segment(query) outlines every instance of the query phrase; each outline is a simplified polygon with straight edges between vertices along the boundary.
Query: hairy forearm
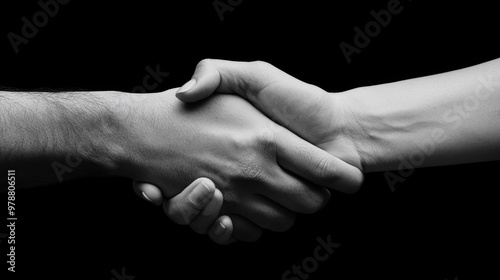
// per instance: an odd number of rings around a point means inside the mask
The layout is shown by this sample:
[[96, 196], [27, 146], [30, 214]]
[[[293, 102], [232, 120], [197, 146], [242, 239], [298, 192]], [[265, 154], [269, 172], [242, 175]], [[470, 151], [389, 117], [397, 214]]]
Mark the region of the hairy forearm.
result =
[[124, 154], [120, 136], [122, 123], [117, 112], [122, 111], [126, 108], [126, 98], [122, 98], [123, 94], [114, 92], [82, 92], [60, 93], [32, 92], [0, 92], [0, 126], [2, 138], [0, 144], [0, 165], [2, 170], [15, 169], [21, 186], [30, 186], [50, 184], [85, 176], [113, 175], [117, 173]]
[[500, 160], [500, 58], [483, 64], [442, 74], [374, 86], [359, 88], [339, 94], [340, 100], [347, 104], [349, 117], [348, 133], [357, 149], [365, 172], [398, 169], [405, 160], [413, 167], [419, 167]]

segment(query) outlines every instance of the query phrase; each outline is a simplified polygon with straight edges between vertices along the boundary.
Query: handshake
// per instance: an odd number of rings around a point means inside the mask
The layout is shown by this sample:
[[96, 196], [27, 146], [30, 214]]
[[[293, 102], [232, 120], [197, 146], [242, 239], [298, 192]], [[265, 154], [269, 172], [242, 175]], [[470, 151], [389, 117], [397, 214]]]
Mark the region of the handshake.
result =
[[[206, 59], [199, 63], [191, 80], [179, 89], [173, 89], [166, 92], [136, 96], [137, 102], [153, 114], [158, 114], [167, 107], [171, 114], [167, 118], [171, 128], [165, 129], [160, 117], [139, 134], [145, 143], [137, 146], [143, 151], [144, 158], [140, 160], [149, 172], [139, 173], [135, 178], [134, 187], [138, 195], [157, 204], [163, 204], [166, 215], [178, 224], [189, 224], [194, 231], [204, 234], [208, 233], [212, 240], [220, 244], [226, 244], [236, 240], [255, 241], [261, 236], [263, 229], [282, 232], [290, 228], [294, 222], [295, 213], [314, 213], [326, 204], [330, 196], [328, 189], [351, 193], [358, 191], [363, 179], [361, 159], [350, 135], [346, 134], [345, 127], [348, 122], [345, 108], [336, 95], [296, 79], [265, 62], [236, 62]], [[174, 91], [179, 101], [173, 98]], [[145, 119], [154, 119], [151, 114]], [[187, 188], [182, 188], [194, 180]]]
[[138, 195], [158, 205], [162, 204], [167, 216], [177, 223], [188, 224], [198, 233], [207, 233], [218, 244], [227, 244], [237, 240], [256, 241], [264, 230], [284, 231], [292, 226], [296, 213], [315, 213], [329, 201], [330, 190], [353, 194], [359, 189], [365, 172], [399, 170], [383, 174], [391, 187], [410, 175], [402, 169], [499, 160], [500, 153], [500, 59], [447, 73], [378, 85], [357, 88], [337, 93], [329, 93], [319, 87], [305, 83], [264, 62], [235, 62], [219, 60], [204, 60], [199, 63], [191, 80], [179, 89], [149, 94], [134, 94], [119, 92], [34, 93], [0, 91], [0, 128], [4, 137], [0, 143], [0, 167], [26, 174], [15, 186], [45, 185], [55, 183], [51, 166], [73, 156], [80, 159], [65, 176], [69, 179], [87, 176], [118, 176], [132, 179]]
[[[291, 227], [296, 213], [310, 214], [320, 210], [329, 200], [331, 190], [354, 194], [359, 189], [365, 172], [401, 169], [399, 174], [384, 173], [390, 186], [402, 180], [401, 162], [412, 162], [410, 168], [494, 160], [498, 160], [500, 155], [500, 123], [497, 116], [500, 112], [499, 59], [480, 65], [438, 75], [386, 84], [360, 88], [338, 93], [329, 93], [319, 87], [305, 83], [264, 62], [235, 62], [219, 60], [204, 60], [199, 63], [191, 80], [179, 89], [173, 89], [166, 92], [137, 96], [135, 102], [145, 109], [143, 119], [151, 120], [149, 125], [138, 127], [142, 132], [137, 134], [141, 144], [130, 148], [143, 156], [136, 161], [134, 185], [137, 194], [156, 204], [162, 204], [167, 216], [179, 224], [189, 224], [194, 231], [209, 235], [212, 240], [220, 244], [226, 244], [237, 240], [254, 241], [260, 237], [263, 230], [284, 231]], [[468, 118], [462, 118], [450, 108], [460, 108], [461, 103]], [[468, 110], [471, 98], [476, 104], [475, 110]], [[160, 115], [170, 112], [164, 121]]]

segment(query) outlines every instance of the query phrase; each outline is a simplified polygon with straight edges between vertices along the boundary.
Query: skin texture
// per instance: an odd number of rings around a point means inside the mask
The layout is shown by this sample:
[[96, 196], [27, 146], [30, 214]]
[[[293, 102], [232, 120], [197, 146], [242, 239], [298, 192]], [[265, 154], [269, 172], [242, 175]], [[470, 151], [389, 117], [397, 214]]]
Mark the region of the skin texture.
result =
[[178, 98], [186, 102], [198, 101], [215, 92], [232, 93], [244, 97], [265, 114], [308, 140], [365, 172], [397, 169], [401, 158], [409, 158], [415, 150], [422, 149], [418, 144], [424, 142], [438, 129], [442, 130], [440, 139], [434, 142], [434, 150], [426, 156], [426, 160], [421, 166], [431, 166], [497, 160], [500, 152], [500, 58], [478, 65], [441, 74], [355, 89], [339, 93], [327, 93], [316, 87], [302, 82], [294, 78], [265, 62], [250, 63], [215, 60], [201, 61], [193, 77], [199, 81], [199, 87], [177, 94]]
[[[187, 218], [182, 207], [206, 207], [215, 211], [223, 198], [220, 214], [228, 214], [220, 221], [227, 226], [231, 220], [232, 227], [226, 227], [235, 240], [252, 241], [259, 237], [263, 228], [282, 232], [293, 224], [294, 212], [312, 213], [320, 209], [330, 196], [321, 186], [349, 193], [356, 192], [362, 181], [364, 172], [391, 170], [406, 167], [408, 162], [416, 167], [496, 160], [500, 154], [500, 63], [498, 59], [483, 64], [443, 74], [357, 89], [333, 94], [294, 78], [267, 63], [257, 61], [252, 63], [205, 60], [198, 65], [192, 81], [177, 92], [177, 98], [189, 103], [203, 99], [215, 92], [220, 93], [202, 102], [187, 105], [177, 101], [173, 95], [177, 90], [145, 95], [105, 92], [56, 93], [22, 93], [0, 92], [0, 121], [3, 138], [0, 147], [0, 164], [1, 168], [21, 170], [33, 174], [19, 183], [20, 187], [46, 184], [86, 176], [124, 176], [140, 182], [150, 182], [149, 191], [169, 197], [181, 195], [163, 209], [176, 220], [179, 212], [196, 232], [211, 234], [213, 217], [195, 222], [200, 214]], [[216, 195], [215, 186], [194, 205], [190, 189], [183, 193], [184, 187], [199, 177], [209, 177], [223, 196]], [[223, 244], [231, 240], [217, 240]]]
[[500, 160], [500, 58], [474, 66], [440, 74], [361, 88], [345, 92], [338, 96], [338, 100], [348, 108], [352, 121], [347, 127], [356, 146], [366, 172], [404, 169], [404, 162], [408, 163], [414, 168]]
[[207, 97], [214, 92], [229, 93], [240, 96], [246, 99], [267, 116], [312, 143], [323, 149], [336, 158], [335, 166], [338, 177], [336, 181], [330, 181], [330, 188], [347, 193], [355, 193], [359, 188], [363, 179], [361, 160], [358, 155], [351, 139], [345, 135], [346, 118], [344, 108], [335, 100], [335, 96], [314, 85], [305, 83], [287, 74], [266, 62], [231, 62], [219, 60], [204, 60], [199, 63], [193, 76], [197, 85], [188, 91], [179, 91], [176, 95], [182, 101], [192, 103]]
[[[350, 90], [339, 93], [328, 93], [317, 87], [301, 82], [267, 63], [261, 62], [237, 62], [218, 60], [205, 60], [199, 63], [191, 80], [178, 91], [177, 97], [186, 102], [196, 102], [217, 92], [230, 93], [243, 97], [272, 119], [354, 167], [343, 169], [367, 172], [484, 161], [500, 159], [500, 58], [476, 66], [437, 75]], [[359, 182], [363, 175], [355, 172], [344, 172], [344, 178], [351, 178], [347, 182]], [[360, 184], [336, 184], [342, 190], [351, 190]]]
[[[163, 194], [170, 197], [181, 193], [184, 187], [199, 177], [209, 177], [224, 196], [225, 202], [220, 213], [229, 215], [233, 223], [241, 225], [233, 232], [240, 240], [253, 241], [263, 229], [285, 231], [294, 223], [295, 213], [313, 213], [322, 208], [329, 198], [329, 191], [319, 186], [328, 186], [339, 178], [335, 166], [337, 159], [273, 122], [246, 101], [236, 96], [220, 95], [205, 102], [191, 105], [182, 103], [174, 95], [177, 88], [165, 92], [142, 95], [113, 92], [46, 93], [20, 93], [0, 92], [1, 121], [2, 135], [0, 166], [6, 169], [14, 169], [30, 175], [18, 182], [20, 188], [54, 183], [86, 176], [118, 176], [158, 185]], [[200, 227], [199, 232], [206, 231]]]
[[[167, 93], [160, 93], [153, 103], [142, 104], [148, 108], [152, 108], [152, 114], [157, 114], [159, 108], [169, 108], [178, 115], [175, 124], [166, 127], [162, 121], [148, 127], [142, 125], [131, 128], [138, 135], [149, 135], [138, 144], [126, 149], [142, 156], [131, 161], [142, 163], [145, 173], [135, 172], [136, 179], [143, 181], [162, 181], [168, 179], [171, 186], [187, 185], [185, 179], [210, 176], [224, 195], [226, 203], [221, 213], [234, 214], [248, 218], [253, 223], [263, 228], [278, 231], [286, 230], [293, 222], [294, 216], [293, 212], [309, 213], [314, 212], [323, 206], [327, 197], [327, 192], [319, 187], [285, 171], [276, 163], [293, 168], [301, 167], [289, 158], [293, 149], [296, 155], [304, 157], [313, 149], [317, 149], [291, 133], [272, 123], [247, 102], [234, 96], [221, 96], [209, 102], [192, 106], [185, 106], [175, 99], [174, 95]], [[201, 163], [192, 170], [193, 162]], [[137, 146], [142, 152], [134, 152]], [[182, 176], [175, 176], [171, 174], [186, 174]], [[298, 195], [305, 192], [309, 194], [305, 196]], [[174, 146], [170, 143], [184, 143]], [[217, 121], [217, 126], [210, 125]], [[189, 141], [197, 141], [195, 145]], [[311, 163], [316, 159], [310, 158]], [[135, 166], [130, 169], [137, 170]]]

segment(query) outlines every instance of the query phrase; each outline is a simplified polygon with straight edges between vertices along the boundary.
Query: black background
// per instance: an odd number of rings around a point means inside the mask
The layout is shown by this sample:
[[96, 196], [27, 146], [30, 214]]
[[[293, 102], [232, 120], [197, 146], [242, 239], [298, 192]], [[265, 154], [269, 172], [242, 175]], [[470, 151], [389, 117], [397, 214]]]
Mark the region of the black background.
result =
[[[188, 228], [175, 225], [166, 218], [161, 210], [136, 197], [128, 179], [91, 179], [17, 192], [17, 229], [16, 276], [53, 279], [113, 279], [112, 269], [122, 270], [136, 279], [281, 279], [283, 272], [312, 254], [317, 245], [316, 238], [329, 236], [341, 245], [308, 279], [477, 279], [498, 275], [498, 210], [497, 195], [499, 162], [455, 166], [418, 169], [392, 192], [381, 173], [368, 174], [361, 190], [355, 195], [333, 194], [331, 203], [315, 215], [299, 216], [294, 227], [286, 233], [266, 232], [259, 242], [219, 246], [210, 242], [207, 236], [197, 235]], [[424, 1], [400, 1], [404, 9], [348, 64], [338, 46], [343, 41], [353, 44], [354, 26], [364, 27], [371, 19], [370, 10], [386, 9], [388, 1], [351, 1], [347, 4], [328, 1], [244, 1], [231, 12], [226, 12], [222, 23], [210, 1], [83, 1], [71, 0], [16, 54], [6, 37], [9, 32], [20, 34], [23, 16], [30, 17], [41, 9], [35, 1], [4, 1], [0, 4], [1, 32], [0, 85], [24, 89], [59, 88], [132, 91], [147, 73], [144, 67], [160, 65], [161, 70], [171, 73], [158, 87], [158, 91], [180, 86], [189, 79], [197, 62], [207, 57], [235, 60], [265, 60], [300, 79], [333, 92], [368, 85], [433, 74], [469, 66], [500, 57], [498, 11], [492, 2]], [[3, 271], [8, 270], [5, 261], [6, 245], [5, 238], [0, 245]]]

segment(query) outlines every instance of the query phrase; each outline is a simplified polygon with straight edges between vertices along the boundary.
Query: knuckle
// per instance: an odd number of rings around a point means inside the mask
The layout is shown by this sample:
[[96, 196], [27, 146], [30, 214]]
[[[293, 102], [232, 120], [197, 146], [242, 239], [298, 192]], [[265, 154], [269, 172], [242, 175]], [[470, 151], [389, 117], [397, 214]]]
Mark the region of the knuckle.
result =
[[225, 173], [227, 184], [232, 185], [238, 185], [244, 182], [253, 181], [261, 182], [266, 181], [269, 171], [265, 168], [265, 164], [268, 160], [266, 157], [270, 154], [261, 147], [268, 145], [271, 146], [271, 140], [266, 140], [267, 136], [256, 133], [252, 135], [246, 135], [235, 140], [235, 147], [240, 151], [234, 163], [229, 167], [229, 171]]
[[259, 148], [268, 153], [275, 153], [276, 151], [276, 136], [274, 132], [270, 129], [268, 128], [264, 128], [259, 131], [259, 132], [256, 137], [256, 142]]

